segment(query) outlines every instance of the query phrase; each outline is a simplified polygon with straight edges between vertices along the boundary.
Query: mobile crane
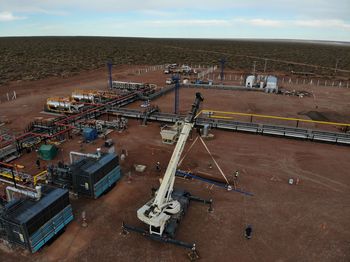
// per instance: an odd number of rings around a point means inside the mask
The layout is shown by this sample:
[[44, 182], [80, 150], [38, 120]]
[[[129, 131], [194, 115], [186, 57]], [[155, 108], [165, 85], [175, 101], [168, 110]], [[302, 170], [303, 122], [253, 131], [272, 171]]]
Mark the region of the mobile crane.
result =
[[196, 254], [196, 248], [195, 244], [185, 242], [174, 239], [176, 230], [180, 221], [186, 212], [189, 205], [190, 201], [195, 201], [204, 203], [209, 205], [209, 211], [211, 211], [212, 199], [206, 200], [193, 196], [189, 192], [179, 189], [174, 189], [175, 176], [180, 158], [190, 133], [194, 125], [196, 115], [201, 102], [204, 100], [200, 93], [196, 93], [196, 98], [191, 110], [185, 120], [175, 148], [166, 170], [159, 189], [154, 192], [154, 197], [144, 205], [137, 210], [137, 217], [149, 227], [148, 231], [143, 229], [124, 224], [124, 222], [122, 227], [124, 232], [131, 230], [142, 234], [152, 239], [160, 241], [174, 244], [191, 249], [190, 258], [193, 259]]

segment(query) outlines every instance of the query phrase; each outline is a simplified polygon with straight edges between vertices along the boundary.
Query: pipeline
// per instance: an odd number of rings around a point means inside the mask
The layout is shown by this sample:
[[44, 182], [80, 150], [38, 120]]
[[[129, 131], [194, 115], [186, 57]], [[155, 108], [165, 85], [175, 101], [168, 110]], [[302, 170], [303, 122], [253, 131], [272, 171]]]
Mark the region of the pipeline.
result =
[[23, 195], [27, 196], [36, 200], [40, 200], [41, 196], [42, 196], [41, 187], [42, 186], [36, 186], [35, 188], [36, 192], [31, 191], [22, 189], [19, 189], [15, 187], [7, 186], [6, 189], [7, 200], [8, 202], [12, 201], [13, 197], [13, 196], [12, 192], [17, 193], [19, 193]]
[[101, 156], [101, 149], [99, 148], [97, 148], [97, 150], [96, 154], [87, 153], [83, 153], [71, 151], [70, 154], [70, 163], [73, 164], [73, 157], [74, 155], [78, 156], [82, 156], [87, 157], [99, 159]]
[[18, 146], [19, 144], [20, 146], [20, 141], [27, 137], [31, 137], [33, 138], [38, 137], [46, 139], [51, 139], [68, 132], [73, 129], [75, 128], [75, 127], [67, 123], [67, 122], [72, 120], [73, 121], [77, 120], [82, 116], [86, 115], [90, 113], [99, 112], [103, 110], [109, 105], [113, 105], [119, 102], [123, 102], [130, 98], [136, 96], [144, 91], [144, 88], [139, 90], [121, 97], [118, 97], [104, 104], [92, 104], [93, 108], [87, 110], [77, 114], [71, 115], [73, 116], [65, 117], [55, 122], [55, 125], [64, 127], [64, 129], [56, 133], [51, 135], [47, 134], [40, 134], [32, 132], [27, 132], [19, 136], [15, 137], [12, 141], [8, 141], [8, 145], [9, 144], [16, 142]]
[[254, 196], [254, 194], [249, 192], [247, 192], [237, 189], [232, 188], [231, 186], [225, 183], [218, 182], [210, 179], [204, 178], [200, 176], [189, 173], [179, 170], [177, 170], [176, 173], [177, 176], [184, 177], [184, 178], [189, 177], [195, 179], [211, 184], [215, 185], [219, 187], [224, 188], [229, 191], [233, 191], [249, 196]]

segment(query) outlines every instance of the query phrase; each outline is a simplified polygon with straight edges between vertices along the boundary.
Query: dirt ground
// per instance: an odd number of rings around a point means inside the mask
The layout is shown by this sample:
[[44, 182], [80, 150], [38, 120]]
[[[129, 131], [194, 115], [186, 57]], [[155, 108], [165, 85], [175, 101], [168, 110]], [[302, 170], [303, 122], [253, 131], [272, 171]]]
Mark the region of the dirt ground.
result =
[[[346, 101], [350, 100], [350, 89], [342, 88], [304, 86], [300, 85], [291, 87], [286, 85], [285, 89], [292, 90], [305, 90], [311, 93], [311, 97], [302, 98], [253, 92], [214, 90], [201, 90], [205, 99], [204, 109], [220, 110], [238, 112], [310, 119], [304, 114], [310, 111], [318, 111], [330, 121], [339, 122], [349, 122], [350, 104]], [[69, 96], [75, 89], [107, 89], [107, 70], [96, 70], [65, 79], [53, 78], [29, 82], [14, 82], [0, 88], [0, 96], [16, 91], [18, 100], [0, 103], [0, 120], [6, 120], [11, 123], [5, 126], [17, 134], [21, 133], [34, 117], [41, 117], [48, 118], [53, 116], [41, 113], [47, 98], [54, 96]], [[113, 69], [113, 80], [142, 82], [155, 84], [160, 88], [164, 86], [165, 80], [168, 76], [159, 71], [153, 71], [139, 75], [135, 73], [136, 69], [144, 66], [119, 66]], [[180, 112], [186, 113], [193, 100], [195, 89], [180, 89]], [[163, 112], [172, 112], [174, 107], [174, 94], [170, 93], [152, 102], [159, 105]], [[272, 122], [276, 124], [295, 126], [295, 122], [291, 122], [254, 118], [258, 122]], [[302, 127], [315, 127], [315, 124], [301, 124]], [[140, 102], [129, 106], [140, 109]], [[237, 120], [250, 121], [250, 118], [237, 118]], [[227, 84], [240, 84], [233, 81], [226, 81]], [[317, 124], [316, 128], [324, 128]]]
[[[240, 171], [238, 187], [242, 190], [253, 193], [252, 197], [195, 181], [176, 180], [176, 187], [186, 189], [197, 196], [214, 199], [214, 213], [207, 213], [207, 206], [193, 202], [178, 231], [177, 238], [184, 241], [196, 243], [202, 261], [349, 261], [350, 209], [350, 179], [348, 175], [350, 160], [348, 147], [255, 135], [212, 130], [215, 139], [205, 142], [229, 180], [236, 169]], [[20, 249], [11, 250], [0, 244], [0, 257], [2, 261], [186, 261], [186, 249], [149, 240], [133, 232], [125, 236], [121, 234], [122, 221], [138, 226], [145, 226], [136, 218], [136, 210], [149, 200], [152, 187], [159, 185], [158, 179], [162, 174], [155, 172], [155, 163], [159, 160], [164, 171], [174, 146], [162, 144], [160, 137], [160, 124], [154, 122], [145, 127], [134, 121], [130, 121], [128, 130], [122, 133], [114, 132], [109, 135], [116, 143], [117, 152], [127, 148], [129, 156], [121, 164], [124, 175], [120, 182], [107, 194], [96, 200], [82, 198], [71, 200], [76, 218], [55, 241], [34, 255]], [[321, 112], [333, 112], [346, 122], [350, 109], [346, 99], [350, 94], [348, 89], [315, 89], [316, 98], [285, 97], [252, 92], [201, 90], [205, 99], [203, 108], [221, 110], [299, 117], [298, 112], [314, 110], [315, 99]], [[7, 126], [19, 131], [35, 116], [39, 116], [46, 97], [54, 95], [68, 95], [73, 89], [86, 87], [101, 88], [106, 86], [106, 73], [98, 71], [67, 80], [52, 79], [29, 83], [14, 84], [8, 87], [18, 90], [19, 97], [16, 101], [0, 104], [0, 112], [13, 122]], [[204, 172], [220, 177], [218, 169], [208, 169], [212, 161], [201, 144], [197, 142], [182, 164], [181, 169]], [[61, 160], [68, 161], [69, 150], [92, 152], [103, 144], [102, 138], [91, 144], [80, 146], [80, 137], [74, 137], [72, 141], [63, 143], [55, 162]], [[194, 98], [194, 89], [186, 90], [182, 89], [180, 99], [181, 111], [186, 113]], [[35, 173], [34, 162], [37, 154], [33, 152], [22, 156], [16, 162], [25, 165], [28, 172]], [[171, 112], [173, 94], [171, 93], [155, 101], [164, 112]], [[242, 234], [247, 223], [253, 226], [253, 238], [247, 241]], [[144, 173], [135, 173], [133, 164], [144, 164], [148, 166]], [[88, 228], [81, 227], [81, 211], [86, 211]], [[299, 179], [299, 185], [288, 185], [289, 178]], [[151, 72], [147, 79], [158, 78], [159, 72]], [[130, 107], [140, 108], [138, 102]], [[135, 82], [139, 76], [130, 76]], [[185, 152], [192, 142], [188, 141]], [[125, 68], [124, 76], [128, 74]], [[130, 170], [131, 176], [126, 175]]]

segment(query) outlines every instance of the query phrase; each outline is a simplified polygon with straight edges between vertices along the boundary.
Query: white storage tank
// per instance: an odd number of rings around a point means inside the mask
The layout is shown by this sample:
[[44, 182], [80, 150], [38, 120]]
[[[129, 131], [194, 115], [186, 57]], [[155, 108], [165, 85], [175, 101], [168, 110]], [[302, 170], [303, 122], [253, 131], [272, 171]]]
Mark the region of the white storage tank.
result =
[[277, 77], [273, 76], [271, 76], [271, 75], [267, 77], [266, 85], [265, 89], [266, 87], [266, 92], [271, 93], [278, 92]]
[[252, 88], [255, 82], [255, 77], [254, 75], [250, 75], [246, 78], [246, 82], [245, 87], [250, 88]]
[[58, 98], [57, 99], [53, 98], [54, 99], [49, 98], [48, 100], [47, 98], [47, 105], [50, 109], [50, 107], [57, 108], [64, 108], [69, 109], [72, 105], [73, 104], [69, 101], [68, 101]]
[[73, 93], [72, 91], [72, 96], [71, 96], [74, 100], [79, 101], [83, 100], [86, 101], [94, 102], [94, 94], [92, 93], [81, 91], [74, 91]]

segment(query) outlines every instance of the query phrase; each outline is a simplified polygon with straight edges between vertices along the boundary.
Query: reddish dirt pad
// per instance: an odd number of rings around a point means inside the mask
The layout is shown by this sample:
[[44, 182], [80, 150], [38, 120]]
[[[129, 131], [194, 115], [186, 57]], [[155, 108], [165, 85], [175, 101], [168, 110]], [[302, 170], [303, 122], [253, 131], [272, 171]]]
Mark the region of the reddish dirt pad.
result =
[[[213, 130], [214, 139], [206, 142], [209, 148], [228, 177], [236, 170], [240, 171], [239, 189], [254, 193], [254, 197], [247, 197], [235, 192], [228, 192], [216, 187], [210, 188], [202, 182], [177, 179], [176, 186], [187, 189], [192, 193], [201, 197], [214, 199], [214, 213], [208, 213], [206, 206], [196, 203], [192, 204], [178, 231], [177, 239], [196, 242], [203, 261], [348, 261], [350, 257], [348, 246], [350, 207], [350, 179], [347, 174], [350, 167], [349, 148], [340, 146]], [[185, 249], [148, 240], [137, 234], [120, 235], [122, 220], [137, 226], [144, 226], [137, 220], [136, 212], [150, 197], [150, 188], [158, 185], [159, 174], [154, 169], [157, 160], [165, 168], [174, 147], [161, 144], [159, 123], [150, 123], [146, 128], [131, 120], [129, 129], [122, 133], [114, 132], [109, 136], [115, 140], [118, 151], [126, 148], [130, 154], [122, 165], [123, 173], [131, 172], [131, 183], [127, 175], [106, 195], [97, 200], [85, 199], [71, 199], [76, 218], [59, 238], [36, 254], [30, 254], [20, 249], [11, 251], [0, 249], [0, 257], [9, 261], [186, 261]], [[287, 97], [277, 101], [278, 96], [257, 93], [205, 90], [203, 94], [205, 98], [204, 108], [260, 113], [274, 115], [295, 116], [299, 111], [311, 109], [312, 98], [301, 98]], [[47, 85], [38, 83], [37, 103], [31, 104], [26, 117], [16, 120], [21, 111], [13, 111], [14, 107], [30, 103], [31, 98], [25, 97], [14, 102], [0, 105], [1, 113], [14, 120], [10, 127], [15, 127], [23, 122], [31, 120], [32, 115], [38, 116], [46, 97], [55, 93], [69, 94], [75, 84], [85, 88], [90, 81], [92, 86], [102, 88], [105, 84], [105, 73], [96, 71], [96, 75], [68, 79], [62, 89], [57, 89], [62, 83], [58, 80], [45, 80]], [[319, 103], [325, 108], [344, 116], [350, 112], [344, 98], [350, 94], [347, 89], [323, 89], [314, 91], [320, 94]], [[193, 148], [181, 167], [185, 170], [203, 171], [219, 177], [219, 171], [207, 168], [211, 160], [199, 142]], [[81, 149], [78, 136], [71, 141], [64, 143], [56, 160], [68, 160], [68, 151]], [[186, 112], [193, 100], [194, 90], [181, 89], [181, 111]], [[36, 156], [34, 152], [20, 158], [17, 162], [25, 165], [29, 172], [35, 172], [34, 163]], [[172, 109], [173, 93], [154, 101], [166, 112]], [[243, 231], [246, 224], [252, 224], [254, 229], [252, 240], [243, 239]], [[92, 152], [104, 142], [100, 139], [93, 144], [84, 145], [83, 152]], [[133, 164], [144, 164], [148, 166], [146, 172], [141, 174], [134, 172]], [[88, 228], [82, 228], [80, 217], [83, 210], [87, 212]], [[288, 185], [289, 178], [301, 180], [298, 185]], [[39, 93], [49, 85], [48, 94]], [[36, 90], [35, 83], [30, 83], [28, 87]], [[327, 103], [328, 98], [337, 103]], [[133, 107], [140, 108], [137, 102]], [[24, 93], [27, 86], [22, 85]]]

